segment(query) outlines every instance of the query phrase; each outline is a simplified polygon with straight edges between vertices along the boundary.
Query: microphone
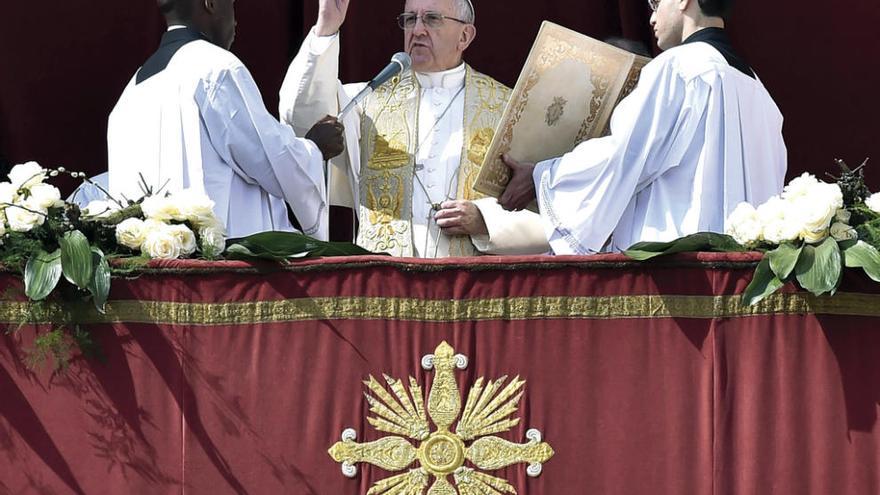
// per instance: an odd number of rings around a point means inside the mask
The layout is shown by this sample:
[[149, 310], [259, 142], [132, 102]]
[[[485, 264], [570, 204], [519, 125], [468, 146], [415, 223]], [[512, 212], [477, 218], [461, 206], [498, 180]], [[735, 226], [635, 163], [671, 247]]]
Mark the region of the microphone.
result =
[[410, 69], [412, 62], [411, 58], [406, 52], [398, 52], [392, 56], [391, 62], [368, 83], [366, 87], [357, 94], [342, 110], [337, 117], [340, 120], [352, 109], [359, 104], [370, 94], [377, 88], [396, 75]]

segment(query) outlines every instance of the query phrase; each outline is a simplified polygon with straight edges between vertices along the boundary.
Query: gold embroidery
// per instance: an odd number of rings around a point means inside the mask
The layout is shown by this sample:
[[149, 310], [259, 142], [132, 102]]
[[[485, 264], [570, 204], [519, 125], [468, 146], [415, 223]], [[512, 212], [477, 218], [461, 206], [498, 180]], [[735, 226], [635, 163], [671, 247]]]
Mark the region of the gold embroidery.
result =
[[[484, 384], [484, 377], [479, 377], [469, 391], [463, 411], [455, 370], [467, 368], [466, 356], [456, 355], [452, 347], [442, 341], [433, 354], [422, 358], [422, 367], [437, 370], [427, 398], [427, 412], [437, 430], [430, 432], [425, 414], [424, 397], [416, 379], [409, 377], [409, 392], [401, 381], [384, 376], [392, 395], [371, 376], [365, 385], [376, 397], [366, 394], [372, 416], [367, 419], [373, 427], [386, 433], [403, 434], [420, 443], [416, 448], [402, 437], [389, 437], [365, 444], [355, 443], [356, 432], [350, 429], [343, 432], [342, 439], [327, 451], [335, 461], [343, 464], [343, 471], [348, 477], [356, 474], [356, 463], [371, 463], [387, 470], [398, 471], [405, 469], [416, 458], [419, 464], [418, 468], [374, 484], [367, 494], [422, 494], [432, 475], [434, 482], [427, 495], [517, 493], [507, 481], [464, 466], [466, 459], [482, 470], [497, 470], [514, 464], [529, 463], [528, 474], [533, 477], [540, 474], [542, 465], [555, 454], [550, 445], [542, 441], [538, 430], [528, 430], [528, 443], [518, 444], [487, 435], [508, 431], [521, 421], [510, 417], [517, 412], [525, 381], [517, 377], [505, 385], [506, 376]], [[453, 474], [459, 492], [447, 479]], [[454, 432], [450, 428], [462, 413]], [[465, 442], [481, 436], [468, 447]]]
[[374, 153], [369, 163], [369, 167], [375, 169], [388, 169], [399, 168], [408, 165], [410, 160], [409, 153], [403, 140], [399, 138], [400, 133], [390, 141], [383, 136], [377, 134], [374, 138]]
[[486, 153], [494, 135], [494, 129], [486, 127], [484, 127], [473, 133], [469, 141], [468, 156], [469, 161], [478, 165], [482, 163]]
[[235, 303], [180, 303], [156, 301], [110, 301], [105, 316], [86, 306], [77, 308], [50, 303], [36, 305], [23, 302], [0, 302], [0, 323], [19, 323], [50, 324], [56, 321], [77, 321], [85, 324], [117, 322], [192, 325], [244, 325], [322, 320], [395, 320], [444, 323], [497, 320], [688, 318], [705, 319], [772, 315], [794, 315], [813, 314], [847, 316], [880, 317], [880, 294], [837, 293], [833, 298], [813, 296], [807, 293], [775, 293], [756, 306], [742, 306], [740, 296], [685, 296], [665, 295], [529, 297], [456, 300], [431, 300], [408, 298], [359, 297], [323, 297]]
[[[418, 114], [420, 91], [416, 78], [410, 73], [394, 79], [381, 87], [366, 100], [364, 117], [362, 121], [362, 136], [368, 137], [362, 151], [362, 163], [366, 164], [360, 175], [361, 205], [359, 215], [360, 229], [356, 243], [367, 249], [405, 257], [414, 255], [412, 240], [413, 153], [418, 134]], [[471, 200], [483, 197], [474, 192], [472, 186], [510, 93], [510, 89], [466, 66], [464, 121], [464, 139], [456, 192], [456, 198]], [[467, 236], [450, 238], [450, 254], [454, 256], [470, 256], [477, 253]], [[383, 186], [386, 181], [394, 184]]]

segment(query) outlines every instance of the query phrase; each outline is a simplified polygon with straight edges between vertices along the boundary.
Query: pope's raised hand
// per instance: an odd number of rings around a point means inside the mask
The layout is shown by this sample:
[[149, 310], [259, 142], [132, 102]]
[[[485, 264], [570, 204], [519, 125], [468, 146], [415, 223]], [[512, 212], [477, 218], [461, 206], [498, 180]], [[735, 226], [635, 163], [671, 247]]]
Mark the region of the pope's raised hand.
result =
[[316, 34], [319, 36], [329, 36], [338, 32], [345, 19], [350, 0], [319, 0], [319, 9], [318, 20], [316, 26]]

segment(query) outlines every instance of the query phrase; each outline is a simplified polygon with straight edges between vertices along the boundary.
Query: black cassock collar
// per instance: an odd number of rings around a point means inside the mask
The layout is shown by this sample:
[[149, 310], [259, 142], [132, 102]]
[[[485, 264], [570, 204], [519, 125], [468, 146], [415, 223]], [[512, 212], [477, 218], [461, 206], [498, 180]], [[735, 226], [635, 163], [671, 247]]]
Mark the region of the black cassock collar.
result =
[[706, 42], [719, 51], [728, 63], [730, 65], [750, 77], [756, 78], [755, 73], [747, 63], [735, 52], [728, 36], [724, 29], [715, 27], [699, 30], [687, 38], [682, 44], [697, 42]]
[[163, 71], [177, 51], [185, 45], [191, 42], [199, 40], [207, 40], [207, 38], [199, 32], [189, 27], [184, 27], [167, 31], [162, 37], [158, 50], [151, 56], [147, 60], [137, 74], [136, 79], [136, 84], [140, 84], [155, 75]]

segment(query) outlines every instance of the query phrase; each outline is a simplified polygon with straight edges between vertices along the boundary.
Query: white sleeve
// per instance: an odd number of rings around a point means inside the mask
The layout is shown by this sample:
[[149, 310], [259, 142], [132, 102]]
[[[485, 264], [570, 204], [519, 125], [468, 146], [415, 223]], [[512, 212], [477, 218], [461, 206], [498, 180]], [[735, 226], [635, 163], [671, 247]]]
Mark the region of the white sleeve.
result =
[[540, 215], [528, 210], [514, 212], [505, 210], [500, 206], [495, 198], [484, 198], [473, 201], [482, 215], [488, 230], [488, 235], [472, 235], [471, 240], [477, 250], [484, 254], [503, 255], [523, 255], [548, 253], [550, 249], [541, 221]]
[[611, 235], [634, 196], [666, 171], [678, 165], [693, 139], [706, 108], [708, 87], [699, 84], [699, 78], [684, 81], [668, 58], [658, 59], [644, 67], [638, 87], [619, 104], [612, 117], [610, 136], [586, 141], [564, 156], [537, 164], [534, 173], [537, 196], [547, 238], [555, 254], [586, 254], [600, 251]]
[[213, 146], [226, 163], [244, 180], [258, 185], [270, 194], [284, 199], [291, 207], [305, 234], [321, 239], [328, 238], [328, 212], [324, 182], [322, 153], [313, 142], [296, 137], [290, 127], [282, 124], [267, 111], [253, 78], [244, 66], [236, 66], [221, 72], [213, 86], [207, 88], [200, 102], [200, 111]]
[[[316, 122], [327, 115], [336, 116], [341, 109], [366, 83], [344, 85], [338, 80], [339, 64], [339, 35], [317, 36], [313, 27], [307, 35], [287, 72], [280, 91], [279, 111], [282, 121], [293, 127], [297, 135], [304, 136]], [[357, 203], [357, 186], [355, 178], [359, 176], [360, 156], [359, 140], [360, 136], [360, 108], [343, 118], [345, 129], [345, 152], [331, 160], [329, 200], [331, 204], [352, 207]]]
[[279, 115], [282, 121], [292, 126], [298, 136], [304, 136], [315, 123], [326, 115], [337, 115], [339, 108], [337, 97], [340, 84], [338, 79], [339, 37], [338, 33], [331, 36], [321, 37], [315, 35], [313, 27], [305, 38], [298, 53], [290, 65], [280, 90]]

